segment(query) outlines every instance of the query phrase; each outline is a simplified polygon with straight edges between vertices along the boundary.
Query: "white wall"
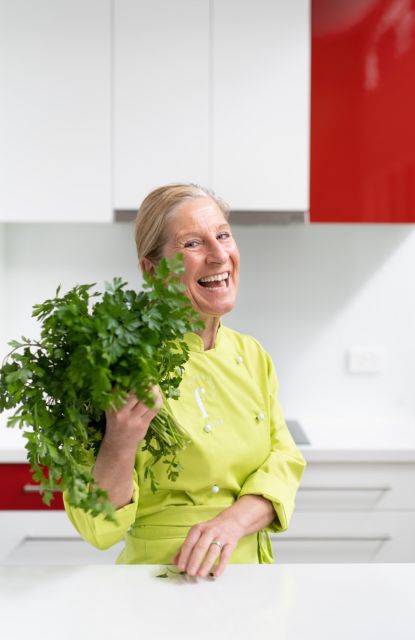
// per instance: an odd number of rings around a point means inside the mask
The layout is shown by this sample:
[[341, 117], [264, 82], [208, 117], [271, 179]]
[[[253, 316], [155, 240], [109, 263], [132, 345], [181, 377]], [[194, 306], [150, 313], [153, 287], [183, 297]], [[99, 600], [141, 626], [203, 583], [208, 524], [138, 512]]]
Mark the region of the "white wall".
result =
[[[319, 440], [326, 443], [339, 441], [337, 431], [342, 431], [341, 439], [369, 446], [377, 444], [389, 430], [387, 441], [398, 448], [403, 441], [415, 443], [415, 231], [412, 225], [316, 225], [307, 227], [237, 228], [236, 233], [242, 255], [241, 289], [238, 309], [233, 312], [232, 322], [238, 329], [248, 332], [252, 329], [272, 355], [280, 378], [280, 395], [286, 415], [301, 418]], [[388, 362], [385, 372], [378, 374], [349, 374], [346, 365], [346, 351], [353, 345], [383, 347], [387, 348]], [[367, 436], [362, 432], [368, 425]], [[393, 436], [399, 432], [400, 441]]]
[[[331, 442], [337, 430], [346, 430], [362, 440], [360, 431], [366, 423], [389, 432], [392, 440], [394, 431], [401, 422], [411, 435], [415, 430], [415, 302], [413, 278], [415, 271], [415, 230], [409, 225], [318, 225], [285, 227], [235, 227], [234, 231], [242, 256], [240, 290], [237, 308], [223, 321], [228, 325], [257, 337], [273, 357], [280, 380], [280, 396], [286, 416], [300, 418], [321, 440]], [[22, 333], [35, 337], [38, 331], [37, 324], [30, 316], [32, 305], [53, 295], [59, 282], [66, 289], [80, 282], [97, 282], [99, 286], [116, 275], [123, 276], [133, 287], [140, 287], [141, 279], [136, 263], [132, 225], [7, 225], [4, 230], [4, 255], [7, 292], [1, 299], [7, 339], [18, 338]], [[388, 364], [384, 373], [351, 375], [346, 370], [346, 350], [353, 345], [386, 347], [388, 354]]]

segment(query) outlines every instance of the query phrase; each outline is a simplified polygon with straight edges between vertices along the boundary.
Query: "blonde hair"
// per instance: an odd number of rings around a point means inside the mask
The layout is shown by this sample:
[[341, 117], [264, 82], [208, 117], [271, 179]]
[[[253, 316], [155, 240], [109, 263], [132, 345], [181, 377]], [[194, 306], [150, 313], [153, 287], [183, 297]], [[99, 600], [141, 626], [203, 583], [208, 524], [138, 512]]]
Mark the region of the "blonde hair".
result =
[[211, 198], [218, 206], [227, 221], [229, 217], [229, 206], [212, 191], [197, 184], [191, 183], [174, 183], [159, 187], [150, 192], [143, 201], [138, 211], [135, 222], [135, 240], [139, 261], [146, 257], [156, 265], [161, 259], [164, 245], [167, 240], [165, 236], [166, 224], [178, 206], [188, 199], [207, 197]]

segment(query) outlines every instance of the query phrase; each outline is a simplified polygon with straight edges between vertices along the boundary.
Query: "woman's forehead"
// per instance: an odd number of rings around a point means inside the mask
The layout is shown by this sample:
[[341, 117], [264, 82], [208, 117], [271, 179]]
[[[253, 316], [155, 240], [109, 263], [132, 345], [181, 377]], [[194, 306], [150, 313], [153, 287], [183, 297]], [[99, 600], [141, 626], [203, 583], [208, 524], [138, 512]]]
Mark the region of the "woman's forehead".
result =
[[213, 199], [207, 198], [197, 198], [181, 203], [171, 217], [169, 223], [170, 229], [175, 232], [180, 231], [180, 234], [210, 228], [217, 229], [222, 227], [229, 228], [229, 225], [222, 211]]

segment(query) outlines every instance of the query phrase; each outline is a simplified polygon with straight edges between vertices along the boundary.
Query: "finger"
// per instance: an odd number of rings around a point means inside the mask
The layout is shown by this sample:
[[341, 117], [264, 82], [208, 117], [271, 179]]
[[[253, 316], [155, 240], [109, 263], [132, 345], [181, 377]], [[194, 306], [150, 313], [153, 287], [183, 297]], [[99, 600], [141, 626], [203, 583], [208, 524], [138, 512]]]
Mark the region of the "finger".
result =
[[212, 540], [212, 532], [207, 532], [202, 535], [196, 545], [194, 546], [189, 559], [187, 563], [186, 571], [190, 576], [194, 576], [199, 573], [200, 566], [209, 550], [210, 545]]
[[160, 388], [158, 385], [152, 385], [151, 390], [153, 397], [155, 403], [153, 408], [151, 409], [159, 410], [163, 404], [163, 399]]
[[200, 530], [196, 527], [192, 527], [189, 531], [187, 536], [181, 548], [179, 554], [178, 563], [178, 568], [183, 571], [187, 571], [188, 561], [191, 555], [193, 549], [196, 544], [200, 538], [202, 534]]
[[136, 404], [129, 407], [132, 412], [135, 412], [136, 417], [143, 417], [150, 411], [153, 415], [150, 417], [153, 418], [158, 412], [163, 403], [163, 400], [157, 386], [153, 386], [152, 389], [157, 391], [157, 393], [152, 393], [154, 404], [153, 406], [150, 406], [143, 401], [141, 401], [136, 398]]
[[222, 574], [228, 563], [234, 549], [236, 545], [227, 544], [223, 548], [220, 556], [220, 560], [217, 567], [213, 571], [215, 578]]
[[206, 557], [199, 569], [197, 573], [199, 577], [206, 577], [209, 572], [211, 572], [213, 566], [215, 562], [219, 557], [224, 547], [221, 549], [218, 545], [211, 543], [208, 550]]
[[157, 412], [152, 409], [148, 408], [144, 403], [140, 402], [133, 408], [131, 410], [130, 414], [133, 419], [148, 419], [152, 420], [157, 413]]
[[123, 405], [122, 410], [129, 411], [133, 409], [139, 402], [138, 398], [137, 397], [134, 393], [130, 391], [127, 396], [126, 399], [125, 403]]

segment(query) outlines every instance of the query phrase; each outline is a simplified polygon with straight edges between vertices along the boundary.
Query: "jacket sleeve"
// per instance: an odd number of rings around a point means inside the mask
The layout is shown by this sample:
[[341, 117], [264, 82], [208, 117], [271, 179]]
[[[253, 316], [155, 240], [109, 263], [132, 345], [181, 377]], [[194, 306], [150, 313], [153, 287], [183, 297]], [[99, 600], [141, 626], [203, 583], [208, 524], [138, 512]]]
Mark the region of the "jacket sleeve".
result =
[[270, 355], [266, 354], [268, 383], [270, 430], [270, 453], [261, 466], [248, 477], [241, 488], [238, 498], [248, 494], [260, 495], [271, 501], [276, 512], [276, 518], [265, 529], [272, 532], [281, 532], [287, 529], [294, 510], [296, 493], [305, 468], [306, 462], [297, 447], [286, 425], [278, 398], [278, 381]]
[[92, 516], [81, 509], [72, 506], [68, 503], [67, 492], [63, 493], [64, 506], [67, 514], [74, 527], [83, 538], [92, 545], [100, 549], [107, 549], [121, 540], [125, 535], [129, 527], [135, 522], [138, 503], [139, 491], [137, 473], [133, 469], [133, 492], [132, 501], [115, 512], [116, 524], [105, 520], [104, 515]]

